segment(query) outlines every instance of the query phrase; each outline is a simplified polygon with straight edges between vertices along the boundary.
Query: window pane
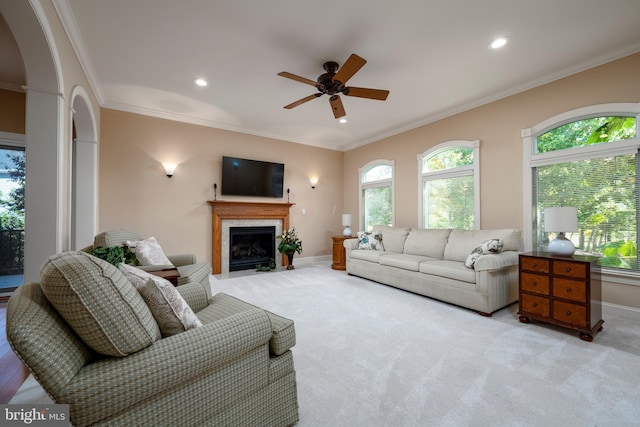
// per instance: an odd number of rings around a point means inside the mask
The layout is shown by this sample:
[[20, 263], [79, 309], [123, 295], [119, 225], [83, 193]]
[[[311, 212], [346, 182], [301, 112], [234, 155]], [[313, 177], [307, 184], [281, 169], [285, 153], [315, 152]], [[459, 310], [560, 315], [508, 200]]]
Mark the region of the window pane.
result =
[[380, 165], [376, 166], [362, 174], [362, 183], [368, 182], [377, 181], [385, 179], [392, 179], [392, 165]]
[[392, 211], [391, 186], [385, 186], [363, 190], [364, 225], [365, 231], [370, 231], [374, 225], [392, 225]]
[[454, 228], [471, 230], [474, 229], [474, 185], [472, 176], [462, 176], [453, 178], [425, 181], [423, 187], [424, 212], [426, 212], [424, 228]]
[[424, 159], [422, 172], [434, 171], [448, 169], [462, 166], [473, 165], [473, 149], [467, 148], [453, 148], [434, 154], [434, 155]]
[[638, 269], [637, 250], [637, 205], [638, 191], [636, 187], [636, 154], [627, 155], [562, 163], [536, 168], [537, 180], [534, 176], [534, 193], [537, 218], [533, 239], [535, 249], [544, 249], [555, 236], [544, 232], [542, 214], [545, 207], [564, 206], [575, 206], [578, 211], [579, 232], [565, 234], [574, 243], [577, 253], [587, 253], [602, 256], [601, 264], [606, 266], [633, 269]]
[[566, 124], [548, 131], [537, 138], [537, 152], [541, 153], [616, 141], [631, 139], [636, 138], [636, 121], [635, 117], [626, 117], [617, 116], [613, 117], [600, 117], [581, 120]]

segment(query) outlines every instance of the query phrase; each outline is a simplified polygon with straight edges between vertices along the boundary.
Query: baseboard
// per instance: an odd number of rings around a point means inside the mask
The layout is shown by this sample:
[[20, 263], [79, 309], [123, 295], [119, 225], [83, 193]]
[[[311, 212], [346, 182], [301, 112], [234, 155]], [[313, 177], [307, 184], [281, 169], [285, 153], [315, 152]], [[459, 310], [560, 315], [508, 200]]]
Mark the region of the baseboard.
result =
[[631, 319], [640, 321], [640, 309], [635, 307], [626, 306], [605, 302], [603, 302], [602, 304], [603, 318], [607, 315], [615, 315], [625, 317]]
[[321, 264], [332, 263], [332, 255], [324, 255], [326, 256], [303, 257], [294, 257], [294, 265], [302, 265]]

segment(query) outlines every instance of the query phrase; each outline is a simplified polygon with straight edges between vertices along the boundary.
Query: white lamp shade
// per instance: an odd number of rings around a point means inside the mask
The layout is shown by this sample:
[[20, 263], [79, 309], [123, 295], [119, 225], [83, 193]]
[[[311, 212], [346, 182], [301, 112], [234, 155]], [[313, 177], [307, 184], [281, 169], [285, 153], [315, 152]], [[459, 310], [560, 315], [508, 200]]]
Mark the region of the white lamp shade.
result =
[[544, 213], [544, 228], [546, 232], [577, 232], [578, 228], [577, 207], [553, 207], [551, 208], [545, 208]]
[[343, 235], [349, 237], [347, 236], [352, 236], [352, 231], [350, 227], [352, 223], [352, 215], [350, 214], [342, 214], [342, 225], [345, 227], [343, 231]]

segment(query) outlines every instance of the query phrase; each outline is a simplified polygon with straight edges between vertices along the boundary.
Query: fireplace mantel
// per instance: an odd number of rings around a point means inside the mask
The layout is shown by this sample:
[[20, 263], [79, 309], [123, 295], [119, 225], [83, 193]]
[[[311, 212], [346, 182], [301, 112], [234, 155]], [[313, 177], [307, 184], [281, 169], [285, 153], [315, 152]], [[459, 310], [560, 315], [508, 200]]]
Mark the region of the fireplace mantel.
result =
[[234, 220], [242, 219], [246, 220], [255, 219], [259, 220], [268, 219], [281, 220], [283, 230], [289, 229], [289, 210], [293, 203], [244, 202], [226, 201], [208, 201], [212, 208], [212, 268], [213, 274], [220, 274], [222, 271], [222, 221], [231, 219]]

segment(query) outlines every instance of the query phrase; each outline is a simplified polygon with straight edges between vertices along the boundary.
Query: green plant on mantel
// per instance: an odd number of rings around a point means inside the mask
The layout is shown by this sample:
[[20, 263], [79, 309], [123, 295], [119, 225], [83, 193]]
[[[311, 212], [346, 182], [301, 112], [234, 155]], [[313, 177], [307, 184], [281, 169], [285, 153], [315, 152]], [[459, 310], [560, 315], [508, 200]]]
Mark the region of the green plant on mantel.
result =
[[294, 227], [288, 230], [287, 230], [281, 235], [276, 237], [281, 240], [277, 248], [280, 253], [288, 253], [295, 252], [299, 254], [302, 252], [302, 242], [298, 237], [297, 232]]

